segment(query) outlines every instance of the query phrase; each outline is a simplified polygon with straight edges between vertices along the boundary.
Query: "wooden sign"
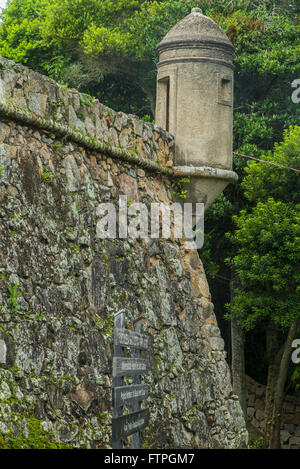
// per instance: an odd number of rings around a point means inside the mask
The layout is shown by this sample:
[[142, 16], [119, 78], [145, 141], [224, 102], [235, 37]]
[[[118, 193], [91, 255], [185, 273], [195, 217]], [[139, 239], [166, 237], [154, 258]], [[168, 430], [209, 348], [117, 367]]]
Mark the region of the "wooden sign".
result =
[[143, 359], [136, 358], [132, 358], [114, 357], [113, 360], [113, 377], [130, 376], [143, 375], [148, 373], [148, 361]]
[[[114, 320], [114, 324], [115, 328], [124, 328], [125, 326], [125, 310], [120, 310], [115, 316]], [[113, 385], [114, 387], [118, 387], [123, 385], [123, 378], [121, 377], [114, 376], [113, 379]], [[122, 416], [123, 410], [122, 412], [122, 407], [115, 407], [114, 405], [113, 410], [113, 418], [116, 418]], [[120, 346], [115, 345], [114, 348], [114, 356], [119, 356], [119, 357], [123, 356], [123, 348]], [[113, 440], [112, 445], [113, 449], [122, 449], [122, 441], [120, 440]]]
[[113, 440], [120, 440], [141, 430], [147, 426], [149, 418], [149, 409], [145, 409], [143, 410], [112, 419], [112, 436]]
[[114, 337], [114, 341], [115, 345], [122, 346], [127, 346], [137, 348], [141, 350], [147, 350], [149, 347], [149, 337], [145, 335], [138, 332], [129, 330], [124, 328], [115, 328]]
[[131, 405], [147, 398], [149, 391], [149, 386], [145, 384], [139, 384], [141, 385], [122, 386], [114, 388], [113, 399], [113, 403], [114, 407], [120, 407], [126, 405]]
[[[121, 310], [114, 318], [114, 347], [113, 370], [113, 407], [112, 430], [112, 449], [122, 449], [123, 446], [122, 439], [132, 434], [132, 449], [139, 449], [141, 447], [139, 431], [147, 426], [149, 418], [149, 409], [141, 410], [141, 401], [147, 398], [149, 393], [149, 386], [146, 384], [141, 384], [141, 375], [146, 375], [148, 372], [148, 361], [141, 358], [141, 351], [148, 350], [150, 343], [150, 339], [141, 333], [141, 317], [133, 321], [134, 323], [134, 331], [125, 328], [125, 310]], [[131, 358], [124, 357], [124, 347], [131, 347]], [[132, 384], [129, 386], [124, 383], [124, 376], [132, 376]], [[123, 416], [123, 410], [124, 406], [129, 406], [133, 412]]]

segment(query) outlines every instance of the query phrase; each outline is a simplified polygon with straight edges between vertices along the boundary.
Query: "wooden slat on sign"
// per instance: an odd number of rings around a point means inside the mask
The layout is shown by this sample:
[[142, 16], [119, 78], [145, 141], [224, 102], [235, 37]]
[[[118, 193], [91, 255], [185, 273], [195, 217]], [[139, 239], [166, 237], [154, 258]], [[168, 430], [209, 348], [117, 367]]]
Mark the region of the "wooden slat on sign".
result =
[[115, 377], [126, 376], [130, 376], [143, 375], [148, 373], [148, 361], [143, 359], [132, 358], [114, 357], [113, 360], [113, 376]]
[[145, 399], [148, 397], [149, 390], [149, 386], [145, 384], [139, 385], [123, 386], [114, 388], [113, 400], [113, 404], [115, 407], [119, 407], [136, 403]]
[[149, 409], [145, 409], [143, 410], [112, 419], [112, 434], [113, 440], [119, 440], [132, 434], [137, 432], [137, 431], [141, 430], [147, 426], [149, 418]]
[[149, 337], [136, 331], [132, 331], [127, 329], [115, 328], [114, 337], [114, 341], [115, 345], [124, 346], [128, 346], [137, 348], [141, 350], [147, 350], [149, 347]]
[[[120, 312], [115, 315], [114, 322], [114, 327], [117, 328], [124, 328], [125, 326], [125, 310], [121, 310]], [[114, 378], [113, 376], [113, 386], [115, 387], [119, 387], [123, 385], [124, 378], [115, 376]], [[113, 417], [116, 418], [120, 417], [123, 414], [122, 407], [116, 407], [116, 405], [113, 409]], [[122, 442], [119, 438], [119, 440], [113, 439], [112, 444], [112, 448], [115, 449], [122, 449]], [[119, 346], [115, 345], [114, 348], [114, 355], [117, 356], [122, 357], [123, 355], [123, 348]]]
[[[132, 435], [132, 449], [140, 449], [141, 446], [140, 441], [140, 432], [138, 431]], [[135, 321], [134, 328], [135, 332], [140, 333], [141, 333], [141, 317], [140, 319]], [[136, 401], [132, 406], [132, 412], [136, 412], [141, 410], [141, 403], [140, 401]], [[137, 348], [133, 348], [133, 354], [134, 358], [141, 358], [141, 350]], [[140, 385], [141, 383], [141, 377], [142, 376], [138, 375], [133, 377], [133, 385]]]

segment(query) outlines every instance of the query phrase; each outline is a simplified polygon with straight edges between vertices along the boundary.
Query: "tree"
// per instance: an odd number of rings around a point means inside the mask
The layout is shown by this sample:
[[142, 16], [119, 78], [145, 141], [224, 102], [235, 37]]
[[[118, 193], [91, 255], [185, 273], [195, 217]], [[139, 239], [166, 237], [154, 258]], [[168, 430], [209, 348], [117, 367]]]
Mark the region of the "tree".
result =
[[[280, 448], [280, 434], [281, 414], [286, 382], [291, 361], [292, 344], [300, 325], [300, 179], [294, 171], [269, 165], [250, 163], [246, 170], [247, 175], [242, 184], [247, 198], [255, 204], [251, 211], [242, 210], [239, 215], [234, 217], [237, 228], [232, 238], [237, 247], [237, 252], [231, 262], [242, 286], [236, 292], [231, 308], [231, 314], [245, 330], [253, 330], [260, 322], [266, 330], [266, 355], [268, 363], [268, 374], [266, 394], [265, 421], [265, 446], [271, 448]], [[268, 158], [276, 164], [286, 167], [300, 168], [300, 127], [296, 126], [285, 132], [283, 143], [275, 146], [273, 155], [268, 154]]]
[[0, 36], [0, 53], [7, 58], [23, 64], [29, 64], [35, 71], [43, 71], [43, 64], [52, 59], [53, 50], [49, 49], [49, 46], [44, 43], [40, 32], [41, 26], [45, 20], [45, 13], [44, 9], [48, 2], [47, 0], [8, 0], [7, 7], [1, 11]]
[[[141, 99], [137, 107], [154, 114], [157, 57], [155, 47], [172, 26], [189, 13], [192, 7], [198, 6], [222, 26], [236, 47], [237, 84], [236, 93], [240, 113], [248, 113], [248, 103], [253, 101], [251, 135], [260, 122], [265, 130], [268, 123], [278, 127], [289, 116], [276, 111], [279, 107], [267, 102], [262, 110], [259, 104], [272, 87], [272, 95], [283, 96], [290, 84], [288, 75], [291, 71], [290, 63], [294, 63], [295, 73], [298, 65], [297, 56], [299, 40], [299, 28], [295, 23], [293, 16], [297, 2], [266, 1], [259, 7], [248, 0], [214, 0], [199, 1], [187, 0], [117, 0], [113, 2], [109, 0], [10, 0], [6, 9], [2, 12], [0, 28], [0, 54], [48, 74], [53, 78], [94, 94], [107, 89], [102, 80], [108, 76], [110, 83], [115, 82], [113, 99], [119, 91], [120, 98], [128, 86], [139, 89], [147, 100], [147, 110], [141, 93], [137, 93], [137, 99]], [[274, 133], [263, 133], [268, 140], [270, 149]], [[289, 14], [282, 14], [279, 7], [282, 3]], [[269, 114], [277, 114], [277, 122], [273, 122]], [[278, 124], [279, 113], [281, 117]]]
[[[96, 95], [106, 77], [117, 84], [114, 90], [114, 95], [119, 86], [121, 97], [128, 85], [140, 90], [147, 98], [147, 108], [142, 96], [138, 106], [154, 115], [155, 101], [156, 69], [155, 65], [157, 60], [155, 47], [172, 26], [189, 13], [192, 6], [197, 6], [199, 1], [181, 0], [148, 1], [142, 0], [120, 0], [112, 2], [111, 0], [10, 0], [7, 8], [2, 14], [2, 23], [0, 27], [0, 53], [9, 58], [28, 65], [33, 68], [48, 74], [55, 79], [88, 92], [92, 89]], [[122, 110], [127, 111], [126, 106]]]

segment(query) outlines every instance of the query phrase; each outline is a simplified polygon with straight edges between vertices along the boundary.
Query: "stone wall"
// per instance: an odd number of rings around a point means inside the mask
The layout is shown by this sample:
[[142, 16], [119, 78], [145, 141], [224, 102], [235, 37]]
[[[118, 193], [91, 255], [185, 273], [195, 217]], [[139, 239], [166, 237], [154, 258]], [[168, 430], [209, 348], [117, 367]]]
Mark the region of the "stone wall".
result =
[[[300, 449], [300, 400], [292, 396], [286, 396], [284, 401], [283, 408], [281, 435], [281, 445], [283, 449]], [[266, 387], [256, 382], [252, 378], [248, 377], [246, 378], [247, 388], [247, 395], [248, 393], [247, 402], [248, 406], [247, 410], [248, 418], [248, 422], [255, 427], [263, 434], [264, 422], [265, 394]]]
[[0, 108], [7, 115], [26, 123], [27, 122], [43, 129], [48, 129], [57, 135], [66, 136], [90, 148], [111, 153], [119, 158], [132, 162], [151, 169], [157, 169], [164, 173], [172, 173], [166, 169], [173, 166], [174, 139], [162, 129], [149, 123], [144, 122], [133, 115], [127, 115], [121, 112], [116, 112], [103, 105], [97, 100], [90, 96], [57, 84], [52, 80], [3, 58], [0, 58]]
[[96, 232], [98, 204], [109, 201], [118, 206], [119, 195], [125, 194], [132, 201], [173, 203], [172, 174], [173, 138], [162, 130], [135, 117], [112, 111], [91, 98], [60, 86], [49, 79], [1, 58], [0, 63], [0, 379], [0, 447], [68, 447], [111, 448], [112, 335], [114, 313], [126, 307], [129, 328], [134, 319], [144, 314], [143, 331], [152, 337], [152, 346], [148, 355], [151, 371], [146, 380], [150, 385], [150, 424], [141, 437], [145, 448], [233, 448], [246, 447], [247, 434], [238, 399], [232, 393], [229, 369], [225, 359], [224, 344], [219, 332], [203, 267], [196, 251], [185, 250], [183, 242], [168, 240], [98, 239]]

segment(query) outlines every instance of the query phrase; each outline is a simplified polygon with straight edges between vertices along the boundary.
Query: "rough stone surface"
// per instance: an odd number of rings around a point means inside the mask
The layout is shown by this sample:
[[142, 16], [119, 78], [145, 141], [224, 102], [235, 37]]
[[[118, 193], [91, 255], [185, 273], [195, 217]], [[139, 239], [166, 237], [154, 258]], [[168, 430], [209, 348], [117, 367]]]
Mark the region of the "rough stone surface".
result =
[[167, 34], [158, 46], [159, 50], [167, 43], [168, 47], [172, 44], [180, 47], [181, 43], [192, 42], [206, 42], [211, 43], [211, 42], [223, 44], [233, 48], [231, 43], [222, 29], [210, 18], [203, 15], [200, 9], [194, 8], [191, 13], [175, 25]]
[[[81, 146], [46, 131], [22, 124], [2, 116], [0, 126], [0, 163], [3, 167], [0, 184], [0, 441], [4, 442], [19, 435], [29, 435], [35, 418], [40, 424], [40, 428], [49, 438], [72, 447], [111, 448], [113, 317], [121, 308], [126, 308], [128, 325], [143, 313], [143, 331], [152, 337], [152, 346], [147, 356], [151, 371], [145, 380], [151, 387], [147, 404], [150, 409], [150, 425], [142, 434], [142, 446], [148, 448], [238, 448], [247, 446], [247, 434], [240, 406], [232, 392], [229, 371], [202, 264], [196, 252], [185, 251], [183, 244], [175, 240], [144, 240], [122, 239], [102, 240], [97, 237], [97, 208], [100, 203], [109, 201], [117, 206], [120, 196], [130, 192], [132, 200], [141, 200], [149, 207], [151, 202], [173, 203], [172, 181], [164, 176], [137, 168], [101, 153], [94, 153]], [[134, 135], [142, 135], [143, 144], [154, 151], [154, 142], [160, 138], [167, 153], [170, 140], [166, 133], [132, 117], [111, 111], [97, 102], [82, 103], [84, 98], [73, 90], [65, 90], [46, 78], [1, 59], [0, 81], [8, 99], [14, 99], [16, 89], [21, 90], [32, 111], [63, 120], [70, 117], [75, 126], [81, 125], [75, 118], [75, 113], [92, 133], [105, 135], [109, 128], [116, 131], [110, 134], [115, 141], [127, 127], [129, 145], [136, 141]], [[89, 120], [84, 119], [81, 109], [86, 109]], [[149, 129], [146, 139], [142, 130]], [[17, 98], [16, 105], [25, 103]]]
[[[33, 115], [48, 120], [53, 120], [57, 124], [66, 125], [83, 133], [92, 139], [96, 138], [117, 148], [122, 148], [132, 152], [137, 152], [142, 156], [155, 162], [159, 160], [162, 165], [168, 162], [168, 166], [173, 166], [174, 148], [174, 138], [162, 129], [152, 124], [141, 120], [133, 115], [127, 115], [121, 112], [116, 112], [100, 103], [97, 99], [74, 90], [69, 90], [50, 79], [0, 56], [0, 98], [2, 102], [24, 111], [29, 111]], [[3, 145], [0, 150], [0, 167], [4, 167], [5, 171], [9, 162], [8, 153], [10, 149]], [[5, 132], [6, 127], [1, 123], [0, 135]], [[157, 140], [163, 142], [163, 148], [157, 148]]]
[[[300, 402], [296, 397], [290, 396], [286, 396], [283, 405], [283, 410], [281, 430], [280, 434], [281, 436], [281, 445], [283, 449], [300, 449], [300, 438], [299, 440], [300, 432]], [[263, 432], [264, 424], [265, 391], [266, 387], [255, 381], [251, 378], [247, 376], [246, 380], [247, 386], [247, 403], [248, 405], [247, 410], [248, 422], [254, 426], [261, 432]]]

